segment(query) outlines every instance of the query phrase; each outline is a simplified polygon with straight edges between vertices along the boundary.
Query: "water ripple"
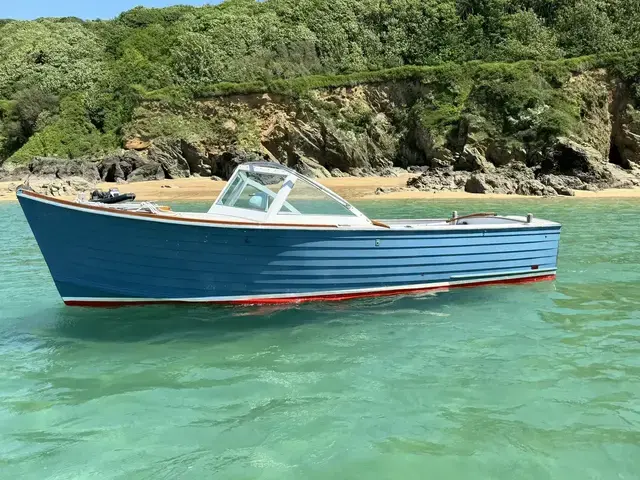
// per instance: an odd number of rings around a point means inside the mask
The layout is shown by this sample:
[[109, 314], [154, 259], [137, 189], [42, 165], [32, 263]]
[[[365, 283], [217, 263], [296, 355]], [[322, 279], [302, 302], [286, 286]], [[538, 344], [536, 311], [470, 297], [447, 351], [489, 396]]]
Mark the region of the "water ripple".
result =
[[[62, 306], [18, 205], [0, 204], [0, 289], [0, 469], [2, 478], [276, 478], [468, 478], [507, 479], [576, 478], [637, 479], [640, 471], [640, 250], [637, 243], [640, 215], [638, 201], [562, 202], [557, 200], [496, 202], [480, 200], [468, 210], [528, 211], [563, 222], [559, 276], [557, 282], [336, 303], [267, 307], [183, 307], [161, 306], [107, 310], [71, 309]], [[460, 207], [447, 202], [363, 204], [363, 209], [378, 215], [448, 214]]]

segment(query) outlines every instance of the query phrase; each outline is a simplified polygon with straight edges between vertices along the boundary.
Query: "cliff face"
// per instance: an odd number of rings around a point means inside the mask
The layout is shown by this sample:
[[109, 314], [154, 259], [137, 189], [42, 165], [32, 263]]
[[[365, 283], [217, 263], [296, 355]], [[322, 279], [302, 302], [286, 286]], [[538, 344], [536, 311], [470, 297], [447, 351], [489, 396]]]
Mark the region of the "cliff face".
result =
[[[144, 102], [136, 108], [132, 121], [123, 128], [124, 141], [130, 151], [102, 159], [92, 171], [104, 181], [132, 181], [150, 178], [173, 178], [194, 175], [228, 177], [237, 163], [260, 159], [279, 161], [314, 177], [354, 175], [396, 175], [400, 168], [423, 173], [411, 181], [409, 187], [431, 190], [460, 189], [478, 193], [491, 192], [541, 195], [570, 194], [572, 190], [640, 185], [640, 114], [633, 84], [603, 69], [574, 72], [538, 72], [529, 65], [520, 71], [488, 71], [480, 78], [465, 77], [458, 71], [429, 79], [392, 81], [336, 88], [308, 90], [298, 95], [269, 94], [265, 93], [215, 97], [207, 100], [174, 102]], [[31, 171], [38, 175], [42, 162], [31, 165]]]
[[[629, 86], [601, 68], [559, 79], [555, 84], [539, 75], [525, 75], [514, 79], [505, 74], [481, 82], [459, 78], [429, 82], [413, 81], [393, 82], [309, 91], [297, 98], [280, 95], [261, 94], [223, 97], [187, 104], [181, 109], [168, 109], [160, 103], [148, 103], [138, 108], [126, 131], [130, 145], [152, 145], [162, 138], [177, 135], [182, 140], [181, 155], [189, 160], [190, 173], [227, 176], [230, 170], [228, 163], [239, 152], [251, 152], [250, 158], [276, 159], [305, 173], [320, 177], [335, 175], [393, 175], [397, 168], [426, 172], [423, 182], [413, 182], [417, 188], [466, 188], [471, 190], [516, 192], [523, 181], [537, 181], [556, 190], [557, 183], [569, 183], [571, 188], [629, 187], [635, 185], [640, 174], [640, 117], [634, 95]], [[513, 184], [499, 187], [486, 182], [494, 177], [513, 178]], [[443, 175], [454, 181], [441, 181]]]

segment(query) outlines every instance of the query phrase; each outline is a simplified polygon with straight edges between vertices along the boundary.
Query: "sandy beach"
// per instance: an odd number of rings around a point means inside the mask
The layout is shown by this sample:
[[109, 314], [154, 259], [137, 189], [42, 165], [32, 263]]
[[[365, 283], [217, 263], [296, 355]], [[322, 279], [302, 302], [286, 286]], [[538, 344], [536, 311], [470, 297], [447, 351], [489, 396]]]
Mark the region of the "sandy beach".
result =
[[[374, 193], [379, 187], [392, 189], [405, 187], [410, 174], [398, 177], [352, 177], [321, 179], [320, 183], [331, 189], [348, 200], [360, 200], [364, 199], [375, 200], [474, 199], [511, 199], [515, 198], [532, 199], [540, 199], [535, 197], [500, 194], [472, 194], [464, 192], [432, 192], [407, 190], [378, 194]], [[116, 187], [122, 192], [136, 193], [137, 200], [178, 201], [214, 201], [227, 182], [222, 181], [213, 181], [208, 178], [194, 178], [139, 182], [127, 184], [101, 183], [95, 187], [104, 190]], [[640, 198], [640, 188], [634, 189], [607, 189], [596, 192], [576, 191], [576, 197], [561, 197], [565, 199], [602, 198]], [[21, 183], [13, 180], [13, 182], [0, 182], [0, 201], [15, 201], [15, 187]], [[61, 197], [73, 200], [75, 196]]]

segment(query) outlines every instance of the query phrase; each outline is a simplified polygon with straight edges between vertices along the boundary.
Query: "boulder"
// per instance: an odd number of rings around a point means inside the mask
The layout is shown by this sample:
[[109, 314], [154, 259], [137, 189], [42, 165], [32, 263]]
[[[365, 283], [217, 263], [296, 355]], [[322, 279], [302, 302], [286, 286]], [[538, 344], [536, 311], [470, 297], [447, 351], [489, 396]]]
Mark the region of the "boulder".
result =
[[226, 180], [228, 180], [235, 170], [238, 165], [250, 162], [269, 161], [269, 158], [257, 152], [250, 152], [238, 150], [231, 150], [220, 153], [222, 154], [211, 154], [212, 164], [212, 174]]
[[125, 148], [128, 150], [143, 150], [148, 149], [152, 142], [142, 140], [140, 137], [135, 137], [130, 139], [125, 142]]
[[376, 172], [377, 176], [388, 177], [399, 177], [404, 175], [408, 173], [407, 170], [397, 167], [387, 167], [389, 168], [384, 168]]
[[142, 165], [132, 172], [127, 178], [127, 182], [133, 182], [153, 180], [162, 180], [166, 178], [165, 175], [164, 170], [160, 164], [151, 162]]
[[[579, 187], [581, 190], [584, 183], [578, 179], [574, 177], [559, 176], [551, 174], [542, 175], [539, 179], [542, 184], [552, 188], [556, 191], [558, 195], [567, 196], [575, 196], [574, 188]], [[568, 185], [574, 185], [573, 189]]]
[[465, 191], [471, 193], [488, 193], [511, 194], [516, 192], [518, 185], [517, 176], [514, 176], [512, 171], [504, 170], [499, 172], [486, 174], [478, 173], [472, 175], [465, 185]]
[[533, 196], [573, 195], [573, 191], [568, 185], [580, 186], [584, 185], [579, 179], [565, 180], [565, 178], [574, 178], [551, 175], [543, 175], [540, 179], [536, 179], [532, 170], [520, 163], [514, 163], [506, 167], [502, 167], [491, 173], [473, 173], [465, 185], [465, 191], [472, 193], [488, 193], [515, 194]]
[[315, 160], [303, 156], [299, 156], [298, 161], [294, 164], [293, 168], [297, 171], [306, 176], [313, 178], [330, 178], [331, 174], [328, 170], [321, 165]]
[[494, 192], [493, 191], [492, 187], [487, 183], [485, 178], [481, 175], [475, 174], [469, 178], [465, 184], [464, 190], [469, 193], [474, 193], [481, 194]]
[[182, 155], [188, 164], [189, 170], [192, 175], [208, 176], [212, 176], [212, 169], [213, 161], [207, 153], [197, 146], [189, 142], [182, 140], [181, 143], [181, 149]]
[[469, 172], [455, 172], [449, 169], [433, 169], [425, 172], [419, 176], [410, 178], [407, 182], [407, 186], [416, 189], [423, 191], [458, 191], [464, 188], [470, 176]]
[[517, 173], [519, 172], [511, 170], [503, 170], [505, 171], [487, 174], [484, 174], [487, 184], [492, 188], [492, 193], [505, 194], [512, 194], [516, 192], [518, 183], [523, 177]]
[[134, 171], [147, 163], [152, 163], [143, 157], [138, 153], [134, 151], [126, 151], [121, 153], [107, 156], [98, 164], [98, 169], [100, 173], [100, 180], [107, 182], [121, 182], [127, 180], [130, 174]]
[[346, 173], [337, 168], [333, 168], [330, 172], [331, 176], [334, 177], [349, 177], [349, 174]]
[[605, 168], [606, 162], [600, 152], [592, 147], [580, 144], [567, 138], [559, 137], [553, 146], [545, 162], [543, 162], [542, 169], [544, 173], [551, 173], [569, 175], [576, 177], [586, 183], [593, 183], [606, 184], [610, 178]]
[[416, 173], [420, 174], [425, 172], [431, 169], [431, 167], [429, 166], [422, 166], [412, 165], [407, 168], [407, 171], [410, 173], [416, 174]]
[[552, 188], [543, 184], [537, 180], [532, 180], [528, 179], [519, 183], [515, 192], [520, 195], [535, 196], [557, 196], [557, 192]]
[[30, 186], [38, 193], [50, 196], [67, 196], [74, 195], [80, 192], [87, 192], [91, 190], [95, 187], [95, 183], [88, 182], [86, 179], [79, 177], [72, 177], [65, 179], [40, 179], [30, 182]]
[[41, 178], [57, 179], [62, 179], [70, 177], [78, 177], [83, 178], [89, 182], [94, 182], [99, 181], [100, 177], [96, 161], [85, 160], [81, 159], [63, 159], [52, 157], [36, 157], [29, 163], [28, 168], [32, 175]]
[[65, 180], [66, 184], [68, 185], [70, 190], [74, 190], [76, 192], [87, 191], [93, 189], [95, 186], [95, 182], [88, 182], [85, 178], [79, 177], [70, 177]]
[[602, 188], [633, 188], [640, 185], [640, 180], [638, 176], [636, 176], [639, 172], [625, 169], [613, 164], [606, 164], [604, 167], [607, 179], [606, 183], [596, 184]]
[[67, 160], [53, 157], [35, 157], [28, 165], [28, 169], [32, 175], [41, 179], [50, 179], [52, 180], [57, 178], [57, 172], [60, 165]]
[[190, 176], [190, 169], [189, 164], [182, 154], [182, 142], [179, 140], [162, 138], [153, 142], [152, 146], [148, 149], [148, 159], [152, 162], [160, 164], [164, 172], [165, 178], [169, 179], [180, 178], [185, 178]]
[[457, 159], [454, 165], [454, 170], [458, 171], [481, 172], [489, 172], [495, 170], [495, 167], [489, 162], [485, 158], [478, 148], [467, 145], [465, 145], [462, 153]]
[[509, 165], [511, 162], [526, 163], [527, 153], [523, 146], [509, 145], [503, 142], [497, 141], [492, 141], [487, 149], [486, 156], [487, 160], [497, 167]]
[[22, 181], [31, 175], [29, 168], [25, 165], [14, 166], [4, 164], [0, 169], [0, 181]]
[[97, 162], [93, 161], [79, 160], [69, 160], [60, 164], [56, 173], [58, 178], [65, 178], [72, 177], [84, 179], [88, 183], [93, 182], [93, 183], [97, 182], [100, 178], [99, 172], [97, 166]]

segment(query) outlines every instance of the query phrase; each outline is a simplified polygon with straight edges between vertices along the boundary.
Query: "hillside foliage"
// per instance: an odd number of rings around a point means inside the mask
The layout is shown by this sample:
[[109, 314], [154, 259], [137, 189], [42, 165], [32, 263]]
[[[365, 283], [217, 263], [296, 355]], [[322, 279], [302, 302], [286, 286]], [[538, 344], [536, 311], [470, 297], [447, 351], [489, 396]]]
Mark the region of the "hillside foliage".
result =
[[[136, 8], [108, 21], [83, 21], [76, 18], [63, 18], [0, 22], [0, 160], [26, 160], [35, 155], [53, 155], [70, 158], [109, 151], [120, 146], [123, 128], [130, 119], [137, 104], [146, 99], [177, 101], [216, 94], [273, 89], [288, 92], [351, 82], [446, 74], [451, 63], [466, 64], [471, 78], [478, 73], [477, 61], [499, 64], [522, 61], [546, 62], [552, 70], [566, 58], [629, 51], [640, 47], [640, 0], [265, 0], [228, 0], [216, 6], [195, 7], [179, 6], [160, 9]], [[545, 72], [545, 88], [536, 89], [537, 80], [530, 78], [531, 67], [508, 88], [491, 80], [490, 67], [482, 75], [484, 94], [508, 105], [526, 101], [526, 96], [550, 95], [547, 83], [554, 71]], [[438, 126], [454, 113], [456, 101], [424, 116], [424, 121]], [[467, 70], [455, 69], [456, 78], [465, 77]], [[560, 115], [550, 123], [570, 121]], [[549, 98], [564, 110], [561, 99]], [[513, 76], [522, 69], [512, 69]]]

